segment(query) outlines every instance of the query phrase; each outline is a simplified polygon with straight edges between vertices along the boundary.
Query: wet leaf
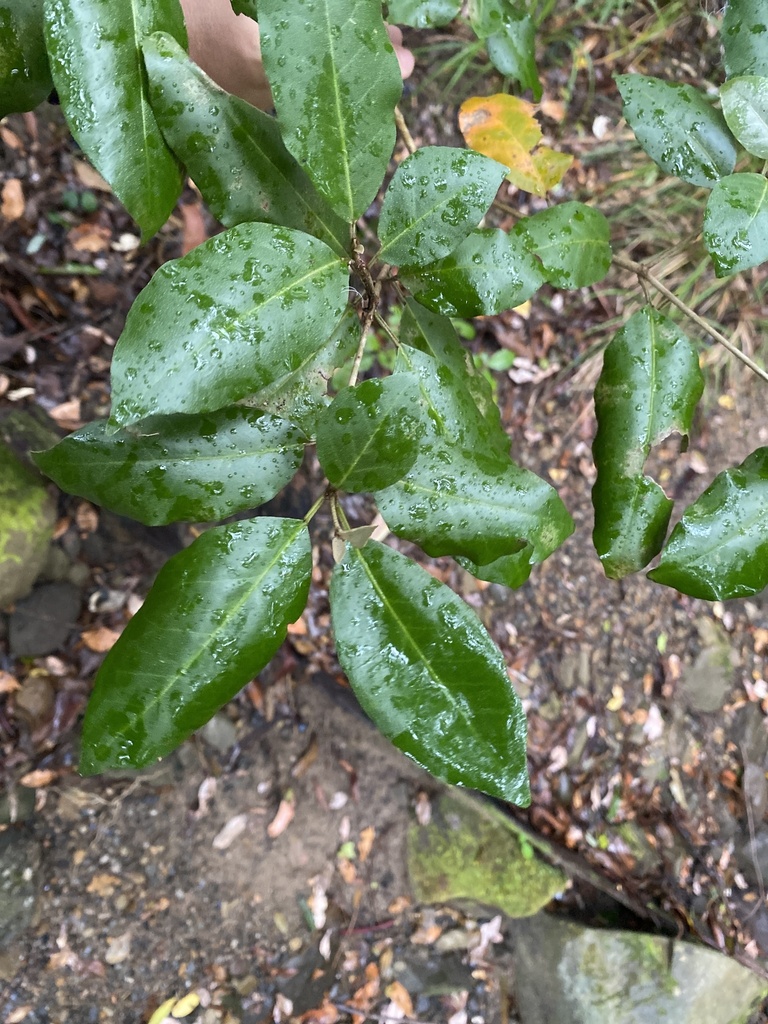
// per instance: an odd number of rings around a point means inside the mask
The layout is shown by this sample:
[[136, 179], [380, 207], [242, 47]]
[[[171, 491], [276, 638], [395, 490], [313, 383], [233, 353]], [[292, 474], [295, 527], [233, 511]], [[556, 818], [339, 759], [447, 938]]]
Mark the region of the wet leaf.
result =
[[485, 40], [490, 59], [501, 74], [519, 82], [523, 89], [531, 88], [536, 102], [540, 101], [542, 90], [538, 77], [535, 59], [535, 27], [530, 15], [509, 0], [469, 0], [468, 11], [471, 25], [478, 38]]
[[453, 251], [479, 222], [491, 204], [506, 173], [504, 166], [475, 152], [448, 147], [431, 146], [420, 149], [399, 164], [385, 195], [378, 230], [382, 246], [376, 258], [381, 262], [397, 265], [421, 266], [434, 261]]
[[595, 513], [594, 542], [607, 576], [618, 579], [641, 569], [658, 553], [664, 541], [673, 504], [657, 483], [642, 473], [651, 448], [675, 431], [687, 437], [695, 408], [703, 390], [703, 377], [694, 346], [673, 322], [648, 306], [631, 317], [605, 350], [603, 369], [594, 394], [598, 429], [593, 448], [597, 477], [592, 496]]
[[236, 226], [195, 248], [186, 257], [163, 264], [135, 301], [115, 350], [112, 366], [113, 424], [123, 426], [159, 413], [212, 411], [241, 399], [300, 369], [327, 344], [347, 304], [348, 276], [347, 266], [322, 242], [303, 233], [273, 225], [248, 223]]
[[349, 228], [318, 194], [306, 174], [285, 148], [275, 119], [217, 86], [187, 55], [171, 36], [157, 33], [143, 42], [144, 59], [149, 77], [152, 107], [164, 136], [202, 192], [214, 215], [227, 227], [248, 221], [278, 224], [304, 231], [321, 239], [344, 257], [349, 246]]
[[405, 25], [415, 28], [422, 29], [443, 26], [450, 23], [459, 13], [461, 6], [460, 0], [391, 0], [388, 4], [388, 19], [390, 23], [398, 25]]
[[717, 277], [722, 277], [756, 266], [768, 259], [768, 181], [763, 175], [755, 173], [738, 173], [724, 178], [713, 187], [706, 207], [704, 219], [704, 241], [713, 261]]
[[662, 554], [660, 564], [648, 574], [649, 578], [691, 596], [709, 600], [724, 600], [749, 596], [763, 590], [768, 584], [768, 447], [762, 447], [750, 454], [741, 465], [720, 473], [706, 491], [683, 514]]
[[403, 89], [399, 65], [385, 27], [379, 0], [357, 0], [351, 15], [349, 0], [258, 0], [262, 55], [286, 146], [306, 170], [318, 190], [347, 222], [354, 222], [373, 201], [385, 175], [395, 142], [394, 110]]
[[254, 20], [258, 21], [257, 6], [257, 0], [230, 0], [232, 7], [236, 14], [246, 15]]
[[458, 557], [457, 562], [468, 572], [477, 578], [513, 589], [517, 588], [527, 581], [530, 576], [534, 563], [541, 561], [542, 557], [537, 557], [532, 544], [527, 543], [521, 550], [512, 554], [503, 556], [487, 564], [479, 565], [466, 558]]
[[545, 278], [557, 288], [572, 289], [589, 286], [602, 279], [607, 273], [611, 265], [610, 224], [601, 212], [580, 202], [565, 202], [518, 221], [514, 232], [541, 261]]
[[402, 373], [385, 378], [371, 379], [355, 386], [342, 389], [317, 420], [317, 455], [324, 473], [334, 488], [351, 492], [370, 491], [386, 487], [402, 478], [414, 464], [425, 427], [419, 380], [415, 374]]
[[721, 87], [720, 94], [721, 105], [726, 122], [736, 138], [748, 152], [763, 159], [768, 158], [768, 77], [752, 76], [745, 76], [729, 80]]
[[732, 0], [726, 5], [722, 25], [721, 36], [727, 78], [746, 75], [768, 76], [768, 7], [765, 0]]
[[520, 702], [511, 685], [501, 655], [475, 615], [459, 597], [410, 560], [377, 542], [370, 542], [362, 551], [348, 546], [344, 560], [334, 568], [330, 590], [332, 622], [339, 660], [364, 710], [395, 745], [436, 776], [452, 784], [468, 786], [523, 806], [530, 801], [525, 755], [526, 723]]
[[106, 0], [45, 0], [45, 32], [54, 83], [72, 134], [140, 227], [145, 238], [159, 230], [172, 211], [182, 189], [182, 170], [165, 142], [150, 106], [140, 46], [143, 37], [154, 32], [168, 32], [183, 47], [187, 41], [179, 0], [143, 0], [141, 4]]
[[331, 401], [327, 396], [328, 384], [335, 370], [350, 360], [356, 351], [360, 338], [360, 323], [353, 306], [347, 305], [330, 337], [317, 352], [312, 352], [302, 359], [297, 368], [281, 374], [271, 383], [248, 398], [245, 403], [252, 407], [268, 411], [292, 421], [302, 428], [308, 436], [315, 436], [317, 414]]
[[428, 413], [428, 429], [415, 464], [403, 480], [375, 494], [380, 511], [393, 532], [420, 545], [428, 554], [462, 556], [482, 566], [532, 545], [529, 558], [531, 564], [545, 559], [574, 529], [571, 519], [553, 488], [536, 475], [520, 467], [509, 458], [509, 441], [503, 431], [480, 413], [464, 380], [450, 367], [417, 350], [401, 344], [395, 375], [405, 369], [418, 373]]
[[43, 0], [3, 0], [0, 10], [0, 119], [11, 113], [31, 110], [47, 98], [53, 87], [43, 33]]
[[507, 178], [520, 189], [543, 196], [560, 181], [573, 162], [573, 157], [540, 145], [542, 132], [533, 112], [533, 105], [519, 98], [505, 94], [498, 94], [488, 97], [473, 97], [463, 103], [459, 113], [459, 126], [468, 146], [510, 167]]
[[531, 297], [544, 282], [540, 263], [531, 253], [525, 240], [520, 235], [509, 235], [500, 229], [487, 228], [474, 231], [455, 251], [443, 259], [422, 268], [403, 267], [400, 278], [421, 304], [434, 311], [445, 315], [466, 317], [495, 314], [517, 306]]
[[673, 83], [638, 74], [615, 76], [624, 104], [624, 114], [642, 148], [663, 170], [693, 185], [708, 187], [734, 170], [737, 153], [736, 144], [722, 114], [713, 107], [703, 92], [687, 84]]
[[139, 768], [167, 754], [207, 720], [265, 666], [284, 640], [288, 624], [296, 620], [305, 606], [311, 574], [311, 551], [307, 526], [300, 521], [264, 517], [212, 528], [164, 565], [145, 601], [106, 658], [98, 674], [84, 722], [80, 770], [88, 776], [111, 768]]
[[48, 451], [35, 455], [36, 464], [64, 490], [149, 525], [160, 525], [178, 521], [209, 522], [258, 506], [273, 497], [292, 477], [302, 463], [305, 439], [301, 431], [287, 420], [239, 406], [231, 406], [212, 413], [149, 418], [136, 427], [115, 432], [108, 431], [104, 422], [88, 424]]

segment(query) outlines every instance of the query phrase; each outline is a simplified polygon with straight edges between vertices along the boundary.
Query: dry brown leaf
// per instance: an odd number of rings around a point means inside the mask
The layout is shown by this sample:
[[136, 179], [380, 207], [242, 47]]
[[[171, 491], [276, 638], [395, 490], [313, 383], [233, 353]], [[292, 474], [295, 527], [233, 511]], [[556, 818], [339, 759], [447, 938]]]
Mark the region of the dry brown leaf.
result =
[[21, 1024], [32, 1011], [34, 1007], [28, 1003], [15, 1009], [5, 1018], [4, 1024]]
[[307, 626], [303, 616], [294, 622], [288, 625], [287, 629], [287, 633], [294, 636], [307, 634]]
[[358, 856], [361, 863], [364, 863], [368, 858], [372, 849], [376, 834], [375, 828], [369, 825], [360, 832], [360, 839], [358, 843]]
[[307, 1011], [296, 1018], [299, 1024], [336, 1024], [340, 1018], [340, 1014], [336, 1007], [328, 1001], [326, 996], [322, 1005], [316, 1009]]
[[108, 897], [114, 894], [116, 888], [120, 886], [121, 882], [118, 877], [107, 873], [101, 873], [94, 876], [86, 888], [86, 892], [95, 894], [101, 897]]
[[23, 216], [25, 208], [25, 202], [21, 180], [16, 178], [11, 178], [3, 185], [0, 197], [0, 213], [5, 220], [12, 221], [17, 220]]
[[85, 223], [77, 225], [68, 232], [67, 239], [76, 251], [97, 254], [108, 250], [112, 237], [111, 229], [105, 226]]
[[54, 421], [60, 426], [68, 430], [75, 430], [84, 424], [81, 418], [81, 404], [79, 399], [71, 399], [56, 406], [50, 410], [49, 414]]
[[356, 883], [357, 879], [357, 871], [354, 863], [346, 858], [340, 858], [337, 864], [339, 872], [344, 882], [348, 885], [352, 885]]
[[278, 809], [274, 817], [267, 827], [267, 835], [271, 838], [275, 838], [282, 834], [294, 818], [295, 812], [295, 798], [293, 792], [289, 790], [280, 802]]
[[388, 985], [385, 990], [385, 995], [408, 1017], [414, 1016], [414, 1010], [412, 1000], [407, 990], [401, 982], [395, 980]]
[[57, 778], [59, 774], [57, 771], [50, 769], [38, 769], [25, 774], [19, 781], [20, 785], [29, 788], [41, 788], [47, 786]]
[[199, 203], [183, 203], [179, 206], [183, 222], [182, 245], [182, 255], [186, 255], [193, 249], [207, 240], [207, 232], [201, 206]]
[[108, 193], [112, 192], [111, 187], [95, 168], [85, 161], [75, 159], [74, 166], [75, 173], [81, 183], [87, 188]]
[[9, 148], [15, 151], [23, 150], [23, 145], [19, 136], [6, 125], [0, 123], [0, 140]]
[[104, 960], [111, 965], [116, 965], [124, 962], [130, 957], [132, 934], [130, 929], [116, 937], [107, 937], [108, 949], [104, 956]]
[[82, 640], [86, 647], [90, 650], [97, 653], [104, 653], [110, 650], [118, 640], [121, 634], [117, 631], [106, 627], [99, 627], [95, 629], [84, 631], [81, 635]]
[[7, 694], [18, 690], [22, 687], [15, 676], [5, 671], [0, 671], [0, 694]]

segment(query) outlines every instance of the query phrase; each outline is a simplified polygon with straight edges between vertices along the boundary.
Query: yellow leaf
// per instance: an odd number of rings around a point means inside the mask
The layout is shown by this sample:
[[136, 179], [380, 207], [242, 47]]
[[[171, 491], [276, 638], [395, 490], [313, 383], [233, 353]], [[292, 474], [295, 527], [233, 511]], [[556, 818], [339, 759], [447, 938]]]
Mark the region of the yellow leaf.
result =
[[194, 1011], [200, 1004], [200, 999], [196, 992], [191, 992], [178, 1000], [171, 1012], [172, 1017], [179, 1019], [186, 1017]]
[[176, 997], [171, 997], [162, 1004], [152, 1015], [148, 1023], [149, 1024], [161, 1024], [167, 1017], [170, 1012], [171, 1008], [176, 1004]]
[[573, 162], [573, 157], [539, 145], [542, 138], [542, 132], [533, 112], [533, 105], [519, 98], [502, 93], [487, 97], [472, 97], [463, 104], [459, 113], [459, 126], [468, 145], [475, 150], [504, 164], [509, 167], [508, 180], [523, 190], [542, 196], [559, 182]]

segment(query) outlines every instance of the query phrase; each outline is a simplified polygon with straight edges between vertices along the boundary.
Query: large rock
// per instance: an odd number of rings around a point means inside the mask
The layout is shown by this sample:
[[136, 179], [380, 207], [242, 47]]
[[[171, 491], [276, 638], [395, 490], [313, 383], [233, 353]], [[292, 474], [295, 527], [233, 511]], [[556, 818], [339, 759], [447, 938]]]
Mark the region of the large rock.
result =
[[743, 966], [712, 950], [662, 937], [632, 932], [591, 929], [544, 913], [516, 925], [517, 999], [521, 1024], [608, 1024], [746, 1024], [760, 999], [768, 992], [768, 984]]
[[40, 477], [24, 466], [4, 444], [0, 443], [0, 607], [4, 607], [27, 595], [46, 561], [55, 522], [56, 511], [54, 502]]
[[474, 805], [469, 797], [458, 798], [447, 793], [436, 802], [429, 825], [413, 826], [409, 832], [408, 866], [412, 889], [417, 900], [424, 903], [470, 902], [500, 909], [513, 918], [534, 914], [566, 886], [567, 879], [559, 870], [543, 862], [501, 813], [479, 801]]

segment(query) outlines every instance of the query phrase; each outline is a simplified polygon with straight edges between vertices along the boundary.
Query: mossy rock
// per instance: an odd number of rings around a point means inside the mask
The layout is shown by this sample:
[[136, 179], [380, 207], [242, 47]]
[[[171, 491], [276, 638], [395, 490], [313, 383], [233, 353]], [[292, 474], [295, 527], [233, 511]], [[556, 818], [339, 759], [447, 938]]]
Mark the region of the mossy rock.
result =
[[4, 444], [0, 444], [0, 607], [5, 607], [29, 593], [46, 560], [56, 518], [55, 504], [41, 478], [23, 465]]
[[567, 878], [563, 873], [543, 861], [528, 843], [503, 821], [502, 817], [479, 803], [475, 808], [467, 797], [460, 800], [445, 794], [435, 804], [430, 825], [410, 827], [408, 841], [408, 868], [414, 896], [422, 903], [469, 902], [497, 908], [513, 918], [532, 916], [566, 886]]

